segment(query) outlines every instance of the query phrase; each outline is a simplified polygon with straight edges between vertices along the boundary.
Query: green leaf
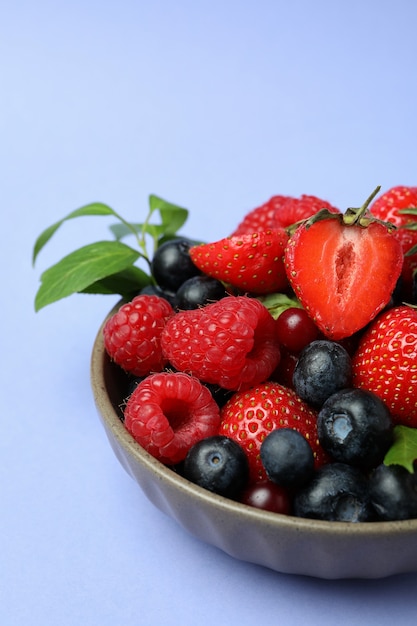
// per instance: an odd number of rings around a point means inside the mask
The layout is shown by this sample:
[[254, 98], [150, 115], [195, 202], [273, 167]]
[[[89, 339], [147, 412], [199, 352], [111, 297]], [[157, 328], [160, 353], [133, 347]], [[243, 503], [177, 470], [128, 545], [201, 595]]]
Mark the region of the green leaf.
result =
[[145, 233], [152, 235], [152, 237], [159, 236], [164, 233], [165, 229], [163, 225], [152, 224], [142, 223], [133, 223], [129, 224], [129, 227], [121, 223], [119, 224], [113, 224], [109, 227], [116, 240], [120, 240], [132, 234], [134, 229], [137, 235], [142, 235]]
[[189, 213], [187, 209], [166, 201], [159, 197], [154, 195], [149, 195], [149, 202], [151, 214], [155, 211], [158, 210], [160, 214], [162, 222], [162, 234], [168, 235], [170, 234], [174, 234], [183, 226], [187, 219]]
[[143, 223], [130, 223], [130, 228], [126, 225], [122, 223], [111, 224], [109, 228], [111, 231], [115, 238], [120, 241], [122, 239], [132, 234], [133, 229], [139, 235], [142, 231], [143, 227]]
[[394, 426], [394, 441], [387, 453], [384, 459], [384, 465], [390, 465], [395, 464], [404, 466], [411, 474], [414, 470], [413, 464], [417, 457], [417, 429], [400, 425]]
[[144, 271], [137, 267], [132, 265], [121, 271], [106, 277], [95, 282], [82, 290], [82, 293], [95, 294], [118, 294], [128, 300], [135, 296], [141, 289], [152, 282], [150, 277]]
[[298, 300], [291, 298], [285, 294], [279, 293], [275, 293], [271, 294], [268, 294], [264, 296], [258, 296], [257, 299], [267, 308], [274, 319], [278, 318], [280, 314], [289, 308], [295, 307], [298, 308], [302, 308], [302, 306]]
[[417, 254], [417, 245], [414, 245], [403, 255], [407, 257], [409, 256], [413, 256], [411, 255]]
[[65, 221], [83, 216], [112, 215], [118, 217], [117, 213], [107, 205], [102, 203], [91, 203], [73, 211], [62, 219], [56, 222], [47, 228], [40, 234], [35, 243], [33, 251], [32, 262], [34, 266], [38, 254], [41, 250]]
[[71, 253], [41, 274], [41, 284], [35, 299], [35, 310], [38, 311], [45, 306], [70, 295], [74, 293], [81, 292], [97, 281], [121, 271], [132, 265], [140, 257], [139, 252], [117, 241], [100, 241], [83, 247]]
[[[115, 238], [119, 241], [134, 232], [140, 236], [140, 243], [143, 254], [146, 258], [150, 258], [146, 251], [145, 235], [149, 235], [153, 239], [154, 245], [154, 251], [158, 246], [160, 241], [174, 237], [177, 232], [184, 224], [188, 217], [188, 210], [168, 202], [152, 194], [149, 198], [149, 212], [144, 222], [140, 223], [119, 223], [111, 225], [110, 229]], [[160, 217], [160, 223], [155, 223], [151, 221], [155, 212], [158, 212]]]

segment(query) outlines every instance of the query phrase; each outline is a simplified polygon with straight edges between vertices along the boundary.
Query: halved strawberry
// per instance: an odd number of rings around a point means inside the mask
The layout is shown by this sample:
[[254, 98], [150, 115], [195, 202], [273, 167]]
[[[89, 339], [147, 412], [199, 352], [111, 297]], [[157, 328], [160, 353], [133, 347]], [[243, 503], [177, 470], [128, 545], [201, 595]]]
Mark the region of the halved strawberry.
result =
[[251, 483], [266, 479], [266, 474], [260, 458], [260, 449], [262, 442], [271, 431], [278, 428], [293, 428], [302, 434], [309, 442], [313, 451], [316, 468], [328, 461], [328, 457], [322, 448], [318, 440], [316, 423], [318, 414], [299, 398], [294, 391], [276, 382], [265, 382], [248, 390], [235, 393], [228, 401], [221, 411], [221, 421], [219, 434], [232, 438], [242, 446], [247, 456], [249, 462]]
[[402, 271], [403, 287], [405, 297], [410, 297], [412, 290], [413, 273], [417, 270], [417, 248], [413, 254], [408, 255], [409, 251], [417, 246], [417, 187], [406, 186], [402, 185], [391, 188], [374, 201], [370, 208], [371, 213], [381, 220], [391, 222], [396, 226], [395, 235], [401, 243], [405, 257]]
[[373, 218], [367, 209], [377, 190], [360, 209], [348, 209], [344, 215], [332, 214], [326, 211], [321, 211], [298, 227], [290, 239], [285, 252], [285, 261], [288, 278], [298, 298], [325, 336], [336, 341], [350, 336], [367, 325], [388, 303], [401, 272], [403, 260], [401, 245], [389, 226]]
[[358, 348], [352, 360], [353, 382], [354, 386], [370, 390], [380, 397], [388, 407], [395, 422], [408, 426], [417, 427], [417, 310], [409, 306], [398, 306], [387, 310], [377, 317], [364, 334], [359, 343]]
[[198, 245], [191, 248], [189, 252], [193, 262], [201, 271], [242, 291], [257, 294], [265, 294], [283, 290], [288, 286], [288, 282], [283, 261], [284, 250], [289, 237], [284, 229], [275, 229], [239, 236], [228, 237], [212, 243]]

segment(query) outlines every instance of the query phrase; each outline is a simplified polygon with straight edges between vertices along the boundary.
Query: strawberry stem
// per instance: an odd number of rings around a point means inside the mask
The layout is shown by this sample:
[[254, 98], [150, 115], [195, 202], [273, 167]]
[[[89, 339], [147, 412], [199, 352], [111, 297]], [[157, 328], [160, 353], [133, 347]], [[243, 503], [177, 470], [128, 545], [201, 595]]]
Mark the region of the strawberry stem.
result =
[[343, 221], [345, 225], [359, 225], [364, 227], [368, 226], [373, 219], [367, 216], [368, 208], [372, 201], [379, 192], [382, 186], [378, 186], [370, 195], [362, 206], [357, 208], [348, 208], [343, 216]]

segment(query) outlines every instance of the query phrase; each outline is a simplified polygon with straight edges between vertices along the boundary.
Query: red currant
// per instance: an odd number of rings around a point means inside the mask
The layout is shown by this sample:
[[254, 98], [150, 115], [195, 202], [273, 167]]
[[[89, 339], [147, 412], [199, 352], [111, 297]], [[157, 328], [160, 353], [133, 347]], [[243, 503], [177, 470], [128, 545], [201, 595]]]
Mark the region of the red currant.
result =
[[286, 515], [290, 513], [291, 506], [288, 492], [282, 487], [270, 481], [261, 481], [263, 482], [255, 483], [246, 489], [242, 497], [241, 502], [248, 505], [256, 508]]
[[298, 360], [298, 355], [288, 351], [284, 348], [281, 347], [280, 351], [281, 353], [281, 358], [278, 366], [275, 370], [271, 376], [271, 380], [277, 381], [287, 387], [293, 388], [293, 375], [296, 364]]
[[319, 336], [319, 331], [317, 327], [305, 310], [297, 307], [290, 307], [280, 314], [276, 321], [276, 335], [281, 345], [291, 352], [298, 353], [305, 347]]

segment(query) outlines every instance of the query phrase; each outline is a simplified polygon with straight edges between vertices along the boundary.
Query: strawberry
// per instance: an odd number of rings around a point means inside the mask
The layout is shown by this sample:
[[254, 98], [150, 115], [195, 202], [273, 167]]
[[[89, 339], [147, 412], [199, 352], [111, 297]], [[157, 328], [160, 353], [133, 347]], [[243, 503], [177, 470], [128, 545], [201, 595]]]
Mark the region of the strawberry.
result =
[[402, 305], [391, 308], [380, 314], [360, 339], [357, 350], [352, 360], [354, 386], [363, 388], [372, 391], [383, 400], [391, 412], [393, 420], [397, 423], [417, 428], [417, 310], [410, 306]]
[[228, 237], [212, 243], [198, 245], [191, 248], [189, 252], [193, 263], [205, 274], [224, 282], [242, 291], [257, 294], [265, 294], [277, 291], [285, 290], [288, 285], [283, 259], [284, 250], [289, 237], [284, 229], [275, 229], [239, 236]]
[[279, 213], [280, 209], [290, 197], [287, 196], [275, 195], [262, 205], [248, 212], [232, 234], [232, 236], [240, 236], [266, 230], [270, 230], [277, 227], [276, 215]]
[[388, 303], [401, 272], [403, 260], [401, 245], [388, 225], [371, 216], [367, 208], [379, 187], [359, 209], [347, 209], [345, 214], [333, 214], [324, 210], [298, 226], [289, 241], [285, 251], [285, 262], [289, 281], [301, 303], [327, 338], [339, 340], [350, 336], [367, 325]]
[[303, 195], [299, 198], [295, 198], [288, 196], [277, 195], [272, 197], [269, 201], [249, 212], [244, 218], [233, 233], [233, 236], [240, 235], [249, 234], [263, 230], [267, 230], [279, 228], [285, 228], [299, 221], [310, 217], [323, 208], [327, 208], [330, 212], [339, 213], [339, 210], [326, 201], [311, 195]]
[[[417, 187], [401, 186], [396, 186], [387, 191], [374, 201], [370, 208], [371, 213], [381, 220], [393, 223], [397, 228], [394, 233], [401, 243], [404, 254], [407, 254], [413, 247], [417, 246], [417, 230], [415, 229], [417, 218]], [[402, 273], [404, 295], [409, 298], [412, 291], [413, 274], [417, 269], [417, 248], [415, 252], [409, 256], [405, 256]], [[410, 228], [414, 223], [414, 229]]]
[[327, 209], [331, 213], [339, 214], [340, 210], [332, 205], [328, 202], [312, 195], [303, 195], [299, 198], [293, 198], [289, 197], [276, 213], [275, 218], [277, 226], [288, 227], [300, 221], [310, 218], [319, 211], [323, 209]]
[[260, 451], [261, 443], [272, 430], [279, 428], [293, 428], [302, 434], [309, 442], [312, 448], [315, 459], [315, 466], [319, 467], [328, 460], [318, 440], [316, 425], [317, 413], [300, 399], [294, 391], [276, 382], [265, 382], [246, 391], [238, 391], [230, 398], [221, 411], [221, 422], [219, 430], [219, 434], [233, 439], [243, 447], [249, 462], [251, 483], [267, 479], [260, 457]]

